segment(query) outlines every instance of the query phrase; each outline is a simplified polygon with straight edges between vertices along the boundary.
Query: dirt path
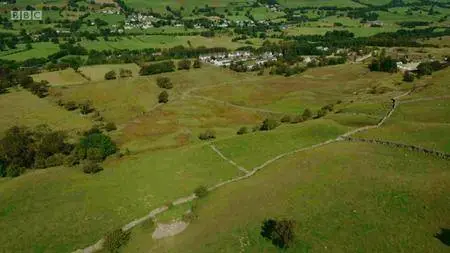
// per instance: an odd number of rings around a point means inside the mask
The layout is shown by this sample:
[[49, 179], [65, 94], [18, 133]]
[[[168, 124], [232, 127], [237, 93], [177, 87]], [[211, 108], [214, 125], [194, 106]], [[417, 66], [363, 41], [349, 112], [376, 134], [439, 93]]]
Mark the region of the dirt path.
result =
[[[243, 176], [231, 179], [217, 184], [208, 188], [208, 192], [229, 184], [249, 178], [265, 167], [282, 158], [296, 153], [314, 149], [320, 147], [339, 141], [344, 141], [348, 137], [354, 134], [367, 130], [381, 127], [391, 116], [399, 104], [398, 98], [399, 99], [410, 94], [413, 90], [407, 92], [392, 98], [392, 107], [377, 125], [366, 126], [350, 131], [335, 138], [307, 147], [301, 148], [280, 154], [268, 160], [262, 164], [254, 168], [249, 172]], [[147, 215], [141, 218], [135, 220], [122, 227], [123, 230], [128, 230], [140, 224], [146, 220], [154, 217], [158, 214], [167, 210], [168, 206], [163, 206], [153, 210]], [[104, 239], [102, 238], [96, 243], [84, 249], [75, 250], [74, 253], [92, 253], [101, 250], [103, 246]], [[197, 197], [194, 195], [190, 195], [178, 199], [171, 203], [174, 205], [179, 205], [193, 200]], [[239, 168], [237, 164], [229, 158], [225, 157], [218, 149], [211, 145], [211, 148], [223, 159]]]

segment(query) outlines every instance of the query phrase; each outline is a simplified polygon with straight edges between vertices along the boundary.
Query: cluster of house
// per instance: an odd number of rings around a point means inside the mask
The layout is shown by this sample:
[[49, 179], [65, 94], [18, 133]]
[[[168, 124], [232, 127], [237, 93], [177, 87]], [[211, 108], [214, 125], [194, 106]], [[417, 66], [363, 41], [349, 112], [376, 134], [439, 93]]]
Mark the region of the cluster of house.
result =
[[205, 63], [209, 63], [214, 65], [224, 67], [222, 66], [229, 67], [232, 63], [237, 62], [247, 62], [251, 61], [254, 62], [253, 64], [246, 66], [250, 69], [257, 65], [262, 65], [269, 61], [276, 61], [278, 57], [283, 55], [280, 52], [279, 54], [270, 52], [266, 52], [260, 55], [254, 55], [250, 52], [246, 51], [236, 51], [238, 52], [226, 53], [219, 53], [204, 55], [199, 56], [199, 60]]
[[127, 17], [125, 21], [124, 28], [126, 30], [130, 30], [135, 28], [146, 29], [152, 28], [153, 26], [152, 22], [156, 21], [156, 18], [151, 15], [146, 15], [139, 13], [134, 13]]
[[400, 61], [396, 63], [398, 70], [402, 72], [412, 72], [417, 71], [417, 67], [419, 66], [421, 62], [414, 62], [404, 63]]

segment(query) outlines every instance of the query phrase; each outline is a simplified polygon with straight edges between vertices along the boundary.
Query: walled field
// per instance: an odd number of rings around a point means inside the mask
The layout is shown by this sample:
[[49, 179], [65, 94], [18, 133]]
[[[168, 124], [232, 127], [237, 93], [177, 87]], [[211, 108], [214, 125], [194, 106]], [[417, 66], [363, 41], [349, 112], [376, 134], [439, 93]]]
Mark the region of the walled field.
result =
[[[200, 201], [197, 209], [199, 218], [189, 225], [186, 231], [176, 237], [155, 241], [150, 239], [150, 233], [136, 232], [136, 241], [125, 248], [122, 252], [140, 252], [147, 249], [157, 252], [209, 252], [213, 251], [234, 252], [279, 252], [271, 243], [260, 236], [261, 223], [268, 218], [291, 218], [297, 221], [295, 246], [285, 252], [364, 252], [368, 251], [393, 252], [411, 251], [446, 252], [446, 246], [432, 236], [443, 227], [448, 227], [448, 202], [447, 195], [450, 184], [450, 172], [446, 161], [407, 151], [370, 144], [352, 143], [338, 143], [287, 157], [269, 166], [254, 178], [231, 185], [217, 191]], [[133, 249], [133, 245], [140, 245], [140, 250]]]
[[74, 85], [81, 84], [87, 82], [87, 80], [82, 76], [78, 73], [76, 73], [73, 69], [69, 68], [64, 70], [51, 72], [45, 72], [33, 75], [32, 74], [33, 80], [38, 82], [42, 80], [44, 80], [48, 81], [50, 86], [61, 86]]

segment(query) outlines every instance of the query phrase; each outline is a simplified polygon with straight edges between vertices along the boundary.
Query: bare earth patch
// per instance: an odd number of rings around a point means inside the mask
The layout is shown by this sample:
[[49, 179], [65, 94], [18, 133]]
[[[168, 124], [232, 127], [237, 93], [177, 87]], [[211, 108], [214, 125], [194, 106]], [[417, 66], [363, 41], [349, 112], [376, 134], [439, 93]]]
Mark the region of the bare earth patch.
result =
[[182, 232], [186, 229], [189, 224], [185, 222], [181, 221], [175, 221], [174, 223], [166, 224], [161, 224], [160, 222], [152, 235], [153, 240], [154, 239], [159, 239], [176, 235]]

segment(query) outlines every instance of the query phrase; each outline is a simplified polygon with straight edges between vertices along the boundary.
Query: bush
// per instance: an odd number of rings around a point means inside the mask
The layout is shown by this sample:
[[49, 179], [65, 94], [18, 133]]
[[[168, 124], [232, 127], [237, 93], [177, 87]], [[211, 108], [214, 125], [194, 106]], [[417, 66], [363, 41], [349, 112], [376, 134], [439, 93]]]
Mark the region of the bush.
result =
[[15, 165], [11, 165], [11, 166], [6, 167], [6, 176], [9, 177], [17, 177], [24, 173], [26, 169], [25, 167], [20, 167]]
[[237, 135], [242, 135], [248, 133], [248, 128], [244, 126], [245, 127], [241, 127], [237, 132]]
[[312, 111], [309, 109], [307, 108], [303, 111], [302, 118], [303, 116], [303, 120], [305, 120], [310, 119], [313, 115], [312, 116]]
[[69, 111], [72, 111], [77, 109], [78, 108], [77, 104], [73, 101], [68, 101], [64, 106], [65, 109]]
[[163, 73], [168, 72], [172, 72], [175, 70], [175, 66], [173, 61], [166, 61], [164, 62], [156, 63], [145, 66], [142, 67], [140, 71], [140, 75], [149, 75]]
[[142, 228], [146, 230], [151, 230], [155, 228], [155, 224], [156, 225], [154, 220], [152, 219], [154, 218], [150, 218], [148, 219], [143, 222], [142, 221], [141, 228]]
[[167, 103], [169, 101], [168, 97], [169, 97], [168, 93], [166, 91], [162, 91], [159, 95], [158, 98], [158, 102], [161, 103]]
[[112, 71], [107, 72], [104, 77], [106, 81], [107, 80], [112, 80], [117, 78], [117, 75], [115, 71], [114, 70], [110, 70]]
[[[112, 141], [110, 137], [105, 135], [102, 133], [91, 133], [81, 138], [77, 148], [79, 157], [83, 160], [87, 155], [89, 149], [95, 148], [99, 150], [101, 154], [102, 159], [106, 158], [106, 157], [115, 153], [117, 149], [116, 144]], [[92, 152], [94, 151], [89, 151]]]
[[214, 139], [216, 138], [216, 135], [214, 131], [209, 129], [204, 132], [199, 134], [198, 138], [201, 140], [205, 140]]
[[202, 198], [208, 195], [208, 191], [206, 187], [204, 186], [201, 186], [197, 187], [194, 191], [194, 193], [198, 198]]
[[111, 132], [109, 131], [117, 130], [117, 128], [115, 124], [116, 123], [110, 122], [109, 122], [104, 126], [106, 127], [104, 127], [106, 131]]
[[104, 244], [105, 248], [108, 252], [115, 253], [119, 251], [120, 247], [125, 246], [123, 245], [127, 244], [130, 239], [131, 235], [131, 231], [126, 231], [126, 232], [121, 229], [117, 229], [105, 235], [105, 240]]
[[88, 148], [86, 152], [86, 158], [91, 161], [101, 162], [104, 159], [103, 154], [101, 149], [97, 148]]
[[66, 156], [60, 153], [58, 153], [48, 157], [45, 161], [45, 166], [47, 167], [51, 167], [63, 165], [66, 158]]
[[293, 220], [284, 219], [282, 220], [269, 219], [264, 221], [261, 230], [261, 236], [267, 239], [272, 241], [272, 244], [278, 247], [283, 249], [291, 247], [294, 243], [295, 237], [295, 230], [296, 222]]
[[288, 115], [286, 115], [284, 116], [279, 120], [283, 123], [287, 123], [291, 122], [291, 117]]
[[195, 59], [197, 60], [194, 60], [193, 67], [194, 68], [201, 68], [201, 63], [199, 59]]
[[81, 114], [85, 115], [90, 113], [94, 110], [92, 106], [92, 102], [89, 100], [85, 101], [84, 102], [79, 104], [80, 112]]
[[157, 77], [157, 83], [158, 87], [166, 89], [172, 89], [173, 87], [173, 85], [171, 81], [168, 77]]
[[77, 155], [73, 153], [74, 154], [71, 154], [65, 157], [63, 164], [66, 166], [70, 167], [79, 164], [80, 160], [78, 156]]
[[292, 124], [300, 123], [304, 121], [304, 117], [300, 115], [296, 115], [298, 116], [293, 117], [291, 121]]
[[279, 125], [277, 121], [272, 119], [265, 119], [262, 124], [260, 128], [261, 131], [267, 131], [275, 129]]
[[181, 70], [189, 70], [191, 66], [191, 61], [187, 59], [183, 60], [182, 60], [178, 62], [178, 69]]
[[98, 164], [94, 162], [87, 162], [87, 163], [83, 165], [83, 172], [87, 174], [94, 174], [99, 172], [103, 170], [103, 168]]
[[411, 72], [407, 71], [406, 71], [403, 76], [403, 81], [408, 82], [413, 82], [414, 80], [414, 76]]
[[132, 71], [128, 69], [120, 69], [119, 74], [120, 77], [123, 78], [132, 77]]

